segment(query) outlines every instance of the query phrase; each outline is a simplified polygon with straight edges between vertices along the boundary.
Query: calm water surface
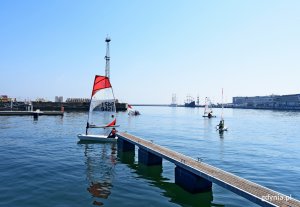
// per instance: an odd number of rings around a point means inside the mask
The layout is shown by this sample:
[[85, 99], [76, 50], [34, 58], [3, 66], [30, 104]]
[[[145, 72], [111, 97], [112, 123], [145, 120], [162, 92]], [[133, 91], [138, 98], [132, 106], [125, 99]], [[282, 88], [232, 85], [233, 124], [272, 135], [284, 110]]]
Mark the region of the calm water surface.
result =
[[[163, 161], [163, 167], [148, 167], [138, 164], [137, 157], [130, 153], [118, 154], [117, 147], [113, 144], [78, 143], [76, 134], [84, 132], [86, 123], [87, 113], [65, 113], [64, 118], [41, 116], [37, 122], [30, 117], [0, 117], [0, 206], [57, 206], [156, 206], [256, 206], [256, 205], [214, 184], [212, 191], [198, 194], [190, 194], [174, 184], [174, 165], [167, 161]], [[126, 131], [194, 158], [200, 158], [205, 162], [300, 200], [300, 156], [299, 152], [300, 144], [300, 112], [293, 112], [258, 110], [224, 109], [225, 125], [229, 127], [229, 131], [221, 135], [214, 129], [220, 118], [207, 120], [202, 117], [203, 109], [159, 107], [135, 107], [143, 114], [138, 117], [130, 117], [125, 113], [118, 113], [118, 120], [121, 125], [118, 131]], [[220, 109], [215, 109], [215, 114], [220, 115]]]

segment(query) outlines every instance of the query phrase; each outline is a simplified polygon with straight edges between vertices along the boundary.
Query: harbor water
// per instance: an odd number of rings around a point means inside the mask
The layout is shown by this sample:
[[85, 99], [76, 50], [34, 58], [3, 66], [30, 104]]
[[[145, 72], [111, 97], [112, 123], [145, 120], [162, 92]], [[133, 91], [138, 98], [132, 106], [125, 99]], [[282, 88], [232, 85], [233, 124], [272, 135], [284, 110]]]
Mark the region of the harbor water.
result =
[[[164, 160], [162, 166], [147, 167], [138, 163], [137, 154], [127, 153], [118, 154], [116, 144], [108, 144], [82, 143], [78, 142], [77, 134], [85, 132], [87, 113], [67, 113], [62, 117], [41, 116], [37, 121], [29, 116], [0, 116], [0, 124], [0, 184], [0, 206], [44, 207], [85, 206], [168, 206], [199, 206], [203, 207], [216, 206], [258, 206], [249, 201], [215, 184], [210, 192], [191, 194], [185, 191], [174, 183], [174, 164]], [[239, 109], [224, 109], [224, 118], [228, 131], [221, 134], [215, 129], [220, 119], [221, 109], [214, 109], [214, 113], [218, 118], [202, 118], [204, 108], [165, 107], [135, 107], [141, 112], [142, 116], [130, 116], [125, 112], [119, 112], [117, 116], [120, 126], [118, 130], [127, 132], [207, 163], [296, 199], [300, 200], [300, 126], [300, 111], [282, 111]]]

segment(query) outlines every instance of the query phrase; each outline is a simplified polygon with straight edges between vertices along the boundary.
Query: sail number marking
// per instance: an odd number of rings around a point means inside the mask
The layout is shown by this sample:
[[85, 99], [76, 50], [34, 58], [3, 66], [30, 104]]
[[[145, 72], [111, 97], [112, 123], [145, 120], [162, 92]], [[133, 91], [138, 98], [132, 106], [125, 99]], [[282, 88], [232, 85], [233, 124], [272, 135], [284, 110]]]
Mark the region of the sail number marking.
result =
[[100, 111], [114, 111], [114, 106], [115, 108], [114, 103], [115, 102], [102, 102], [100, 106]]

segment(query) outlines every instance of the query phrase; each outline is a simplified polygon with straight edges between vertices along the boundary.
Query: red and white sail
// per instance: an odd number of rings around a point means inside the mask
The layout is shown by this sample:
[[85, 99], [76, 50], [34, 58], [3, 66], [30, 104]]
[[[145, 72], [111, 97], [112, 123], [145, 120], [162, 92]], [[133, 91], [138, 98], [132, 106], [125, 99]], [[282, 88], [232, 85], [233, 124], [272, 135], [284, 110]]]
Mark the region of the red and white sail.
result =
[[115, 98], [114, 96], [112, 87], [108, 77], [96, 75], [94, 81], [91, 98], [88, 119], [88, 125], [87, 123], [88, 128], [96, 128], [100, 127], [103, 128], [108, 127], [112, 127], [116, 125], [116, 111]]

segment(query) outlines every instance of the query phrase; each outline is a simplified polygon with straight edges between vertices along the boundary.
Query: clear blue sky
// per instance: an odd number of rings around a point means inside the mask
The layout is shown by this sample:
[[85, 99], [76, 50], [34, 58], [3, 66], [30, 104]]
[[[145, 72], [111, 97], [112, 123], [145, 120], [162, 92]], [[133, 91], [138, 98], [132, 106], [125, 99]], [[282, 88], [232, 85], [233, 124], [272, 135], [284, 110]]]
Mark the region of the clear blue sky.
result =
[[189, 0], [141, 0], [111, 1], [91, 0], [87, 1], [65, 0], [0, 0], [0, 93], [19, 98], [28, 98], [45, 97], [51, 100], [57, 95], [67, 97], [90, 97], [94, 74], [104, 75], [105, 62], [104, 58], [106, 46], [104, 41], [107, 34], [111, 37], [111, 81], [116, 95], [120, 100], [131, 103], [170, 103], [172, 93], [176, 93], [181, 104], [188, 93], [195, 97], [199, 94], [202, 104], [206, 95], [216, 102], [221, 101], [221, 89], [224, 88], [224, 100], [230, 103], [233, 96], [246, 96], [300, 93], [300, 0], [217, 0], [213, 1]]

